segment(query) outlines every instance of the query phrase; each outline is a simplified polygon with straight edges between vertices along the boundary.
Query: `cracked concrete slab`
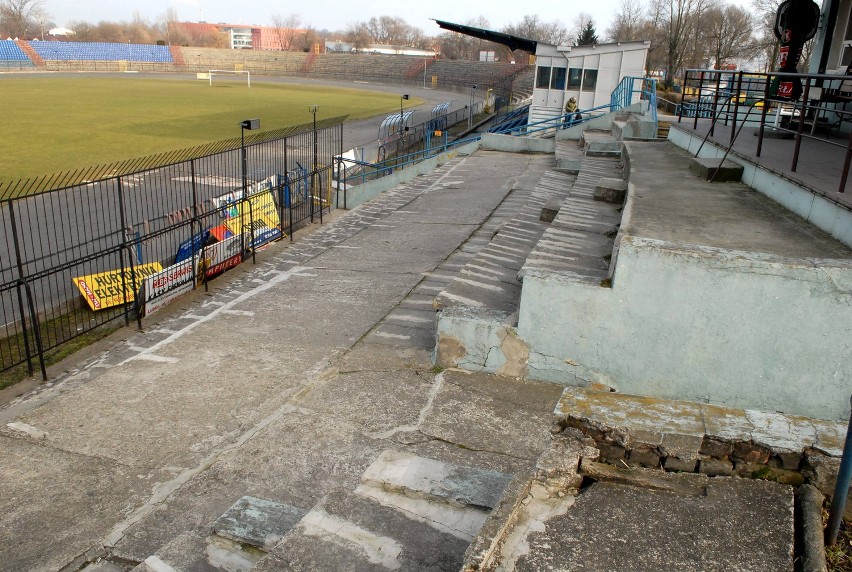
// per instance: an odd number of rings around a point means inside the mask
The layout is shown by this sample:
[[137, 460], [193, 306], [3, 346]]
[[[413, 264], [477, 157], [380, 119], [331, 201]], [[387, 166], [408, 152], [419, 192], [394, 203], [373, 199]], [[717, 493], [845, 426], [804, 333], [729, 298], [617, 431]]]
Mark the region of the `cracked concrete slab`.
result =
[[[445, 370], [443, 387], [434, 400], [433, 411], [421, 430], [431, 436], [475, 450], [486, 450], [522, 459], [532, 460], [544, 450], [549, 440], [549, 431], [545, 429], [553, 418], [543, 412], [557, 401], [562, 388], [551, 384], [465, 372], [458, 370]], [[456, 423], [459, 418], [470, 419], [463, 426]], [[509, 427], [514, 427], [512, 432], [505, 431]]]

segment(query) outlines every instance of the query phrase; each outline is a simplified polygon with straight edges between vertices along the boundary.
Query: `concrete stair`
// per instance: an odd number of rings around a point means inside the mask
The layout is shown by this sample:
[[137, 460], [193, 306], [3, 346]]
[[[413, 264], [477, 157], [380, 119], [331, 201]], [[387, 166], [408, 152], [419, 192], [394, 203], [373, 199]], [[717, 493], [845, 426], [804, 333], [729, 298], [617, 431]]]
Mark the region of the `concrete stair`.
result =
[[18, 46], [27, 56], [37, 68], [45, 68], [45, 62], [32, 47], [27, 40], [16, 40], [16, 43]]
[[595, 190], [600, 180], [606, 178], [621, 178], [623, 170], [618, 159], [606, 157], [583, 157], [581, 168], [570, 194], [564, 201], [552, 224], [546, 230], [527, 258], [519, 274], [520, 278], [532, 271], [566, 273], [597, 283], [607, 280], [615, 236], [621, 223], [621, 205], [595, 200]]
[[667, 121], [658, 121], [657, 132], [657, 138], [663, 139], [667, 139], [671, 124], [671, 122]]
[[505, 222], [486, 247], [461, 269], [457, 277], [434, 300], [433, 307], [437, 310], [461, 306], [476, 308], [487, 308], [508, 314], [515, 312], [519, 302], [521, 285], [517, 275], [535, 244], [548, 227], [548, 223], [540, 220], [541, 210], [551, 199], [565, 199], [575, 176], [550, 170], [545, 173], [526, 202], [512, 218]]
[[[524, 276], [531, 272], [569, 275], [601, 285], [607, 285], [614, 240], [621, 221], [621, 205], [595, 200], [595, 190], [602, 179], [621, 179], [623, 171], [619, 157], [621, 145], [607, 133], [589, 132], [581, 148], [571, 141], [556, 141], [557, 170], [545, 173], [529, 200], [515, 217], [503, 227], [493, 240], [464, 267], [450, 285], [435, 298], [434, 306], [439, 312], [434, 360], [437, 365], [518, 377], [526, 376], [530, 349], [516, 333]], [[551, 223], [546, 221], [557, 211]]]
[[[379, 568], [402, 570], [458, 570], [461, 566], [466, 549], [501, 498], [513, 476], [500, 472], [460, 466], [395, 450], [385, 450], [365, 471], [356, 490], [323, 498], [309, 510], [266, 499], [244, 496], [212, 524], [183, 532], [133, 568], [133, 572], [178, 572], [186, 570], [228, 571], [233, 572], [295, 570], [371, 570]], [[104, 561], [88, 572], [119, 570], [127, 570], [116, 562]]]
[[463, 467], [398, 451], [386, 450], [365, 472], [355, 493], [324, 498], [304, 517], [267, 556], [263, 557], [252, 570], [260, 572], [286, 570], [371, 570], [383, 568], [401, 570], [459, 570], [465, 551], [512, 478], [502, 473]]

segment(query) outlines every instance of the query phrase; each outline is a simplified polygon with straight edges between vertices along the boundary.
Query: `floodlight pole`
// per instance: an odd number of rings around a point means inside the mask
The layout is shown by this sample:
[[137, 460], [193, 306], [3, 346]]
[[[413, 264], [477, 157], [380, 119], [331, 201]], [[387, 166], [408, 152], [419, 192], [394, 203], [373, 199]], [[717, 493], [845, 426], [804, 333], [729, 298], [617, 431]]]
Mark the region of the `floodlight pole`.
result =
[[472, 118], [473, 114], [474, 96], [474, 92], [477, 88], [477, 84], [471, 84], [470, 97], [469, 111], [468, 122], [468, 129], [472, 129]]
[[309, 105], [309, 111], [313, 116], [313, 143], [314, 151], [310, 193], [311, 203], [311, 222], [313, 222], [315, 197], [314, 193], [316, 192], [316, 180], [318, 161], [318, 142], [317, 133], [316, 116], [318, 109], [318, 105]]
[[242, 183], [243, 197], [245, 197], [247, 192], [247, 154], [244, 139], [244, 134], [245, 130], [255, 130], [260, 128], [259, 119], [248, 119], [250, 120], [245, 120], [240, 123], [241, 131], [241, 153], [242, 175]]
[[399, 155], [402, 151], [403, 146], [404, 126], [404, 122], [403, 101], [409, 99], [409, 94], [402, 94], [400, 101], [400, 122], [398, 130], [398, 137], [397, 154]]

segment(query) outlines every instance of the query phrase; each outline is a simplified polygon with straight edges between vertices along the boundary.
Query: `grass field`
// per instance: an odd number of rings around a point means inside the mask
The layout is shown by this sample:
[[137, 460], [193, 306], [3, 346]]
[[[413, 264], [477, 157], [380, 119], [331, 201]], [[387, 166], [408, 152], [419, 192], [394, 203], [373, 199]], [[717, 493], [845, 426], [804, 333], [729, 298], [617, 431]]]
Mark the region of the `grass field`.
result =
[[[359, 90], [253, 81], [250, 89], [243, 78], [209, 85], [207, 81], [181, 78], [115, 77], [62, 77], [40, 76], [24, 78], [0, 78], [0, 97], [7, 126], [0, 142], [0, 180], [31, 177], [195, 146], [240, 135], [239, 121], [250, 118], [261, 118], [261, 131], [310, 122], [309, 104], [319, 104], [318, 119], [348, 114], [351, 120], [399, 110], [399, 95]], [[407, 106], [418, 105], [418, 100], [406, 101]]]

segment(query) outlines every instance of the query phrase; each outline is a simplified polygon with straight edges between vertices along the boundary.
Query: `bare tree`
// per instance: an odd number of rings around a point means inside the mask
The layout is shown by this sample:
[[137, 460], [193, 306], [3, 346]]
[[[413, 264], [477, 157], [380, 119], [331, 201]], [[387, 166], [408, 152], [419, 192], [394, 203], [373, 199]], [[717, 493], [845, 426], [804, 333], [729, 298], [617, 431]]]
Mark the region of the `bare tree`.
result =
[[506, 33], [533, 40], [544, 42], [555, 45], [563, 45], [576, 37], [576, 34], [572, 35], [563, 24], [557, 21], [544, 22], [536, 15], [525, 15], [520, 23], [507, 26], [502, 31]]
[[301, 17], [296, 14], [292, 14], [286, 17], [277, 14], [272, 16], [272, 22], [275, 29], [274, 33], [278, 44], [278, 49], [283, 50], [292, 50], [294, 46], [294, 41], [299, 31], [301, 24]]
[[696, 20], [695, 16], [701, 0], [652, 0], [651, 7], [651, 23], [655, 32], [658, 32], [662, 40], [660, 48], [663, 56], [665, 73], [664, 86], [669, 89], [673, 86], [675, 77], [681, 69], [687, 52], [690, 47], [689, 42], [695, 29]]
[[643, 37], [643, 34], [646, 30], [644, 12], [644, 8], [640, 0], [622, 0], [620, 10], [616, 15], [611, 27], [606, 32], [608, 40], [612, 42], [621, 42], [648, 39]]
[[750, 12], [742, 8], [732, 5], [728, 5], [724, 8], [716, 7], [710, 9], [705, 15], [704, 20], [708, 25], [709, 46], [712, 50], [711, 57], [714, 69], [721, 69], [721, 66], [725, 61], [747, 52], [754, 43], [753, 32], [754, 23]]
[[12, 37], [25, 38], [29, 35], [30, 27], [34, 30], [37, 25], [36, 21], [42, 17], [46, 20], [46, 15], [43, 11], [43, 0], [0, 0], [0, 30], [2, 30], [3, 34]]

